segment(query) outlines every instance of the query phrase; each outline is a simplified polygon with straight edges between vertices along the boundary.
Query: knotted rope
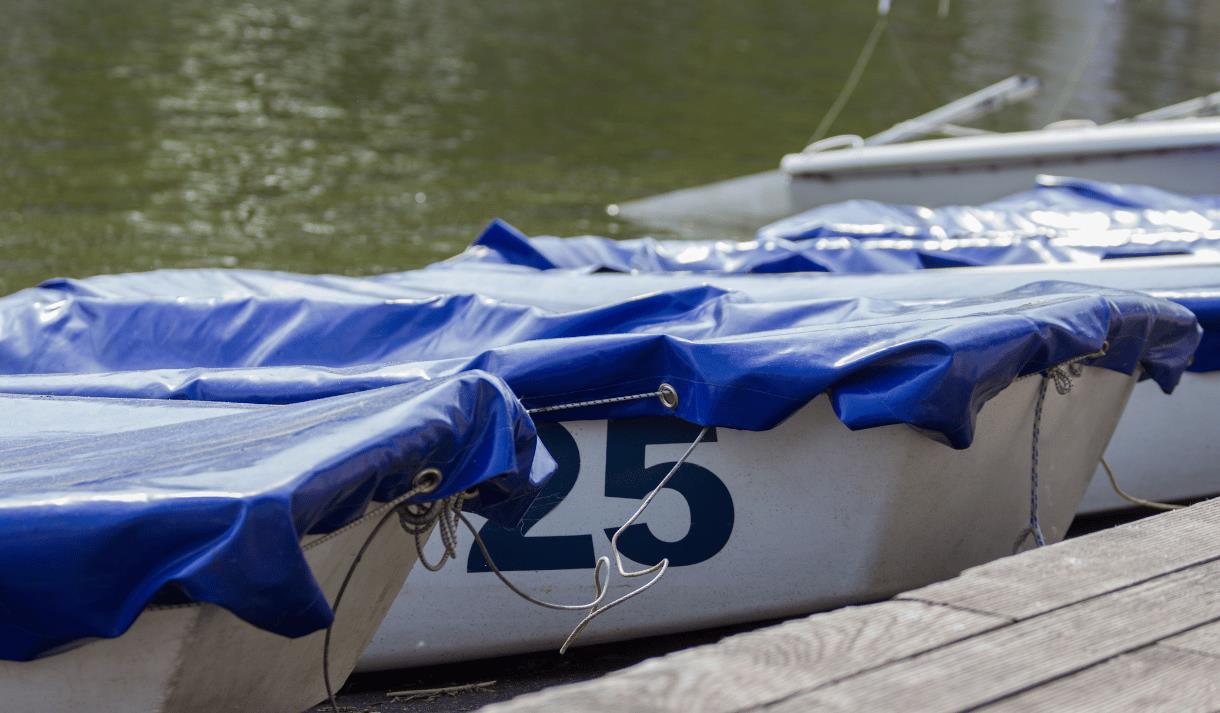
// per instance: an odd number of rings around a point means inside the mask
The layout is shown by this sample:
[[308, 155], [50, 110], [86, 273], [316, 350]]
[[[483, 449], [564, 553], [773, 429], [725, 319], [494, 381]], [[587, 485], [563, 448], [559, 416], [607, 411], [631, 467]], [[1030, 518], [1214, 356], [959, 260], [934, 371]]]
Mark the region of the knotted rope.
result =
[[[397, 513], [404, 518], [410, 508], [418, 506], [406, 502], [411, 498], [433, 492], [442, 482], [442, 474], [434, 468], [428, 468], [418, 472], [413, 479], [411, 489], [399, 496], [372, 510], [351, 523], [303, 546], [302, 551], [308, 551], [372, 519], [380, 518], [362, 544], [348, 568], [332, 606], [332, 620], [325, 630], [322, 661], [323, 679], [329, 703], [335, 713], [340, 713], [331, 680], [329, 655], [334, 625], [341, 602], [359, 563], [383, 526]], [[461, 503], [468, 495], [468, 490], [441, 501], [435, 501], [422, 506], [428, 510], [424, 517], [417, 517], [415, 521], [419, 527], [425, 530], [446, 511], [454, 507], [460, 508]], [[420, 554], [421, 562], [423, 558], [421, 549]]]
[[458, 517], [472, 535], [489, 568], [508, 589], [526, 601], [544, 608], [568, 611], [588, 611], [586, 615], [574, 628], [559, 649], [560, 654], [564, 654], [578, 636], [594, 618], [651, 588], [667, 571], [669, 564], [668, 558], [664, 558], [658, 563], [637, 571], [628, 571], [624, 566], [618, 543], [619, 538], [624, 531], [635, 523], [656, 496], [682, 467], [696, 447], [704, 438], [710, 429], [704, 427], [684, 453], [674, 464], [668, 473], [644, 499], [639, 507], [615, 532], [611, 538], [611, 549], [618, 574], [625, 578], [634, 578], [656, 573], [653, 577], [639, 587], [608, 603], [603, 604], [607, 591], [609, 576], [602, 576], [610, 564], [610, 558], [604, 555], [598, 558], [594, 570], [595, 598], [589, 602], [578, 604], [560, 604], [546, 601], [526, 593], [508, 579], [493, 561], [487, 548], [477, 530], [463, 514], [459, 513]]
[[[449, 559], [456, 556], [457, 541], [456, 526], [459, 521], [469, 530], [488, 567], [509, 590], [526, 601], [544, 608], [565, 611], [586, 611], [586, 616], [575, 626], [558, 651], [563, 654], [593, 619], [608, 610], [642, 593], [656, 584], [668, 569], [669, 561], [667, 557], [653, 565], [637, 571], [630, 571], [625, 568], [618, 544], [621, 534], [636, 522], [657, 495], [670, 481], [687, 461], [699, 443], [703, 441], [710, 429], [704, 427], [669, 471], [645, 497], [638, 508], [611, 536], [611, 546], [616, 570], [621, 577], [634, 578], [654, 574], [652, 578], [639, 587], [608, 603], [603, 603], [608, 592], [610, 557], [603, 555], [597, 559], [594, 569], [595, 596], [591, 601], [577, 604], [561, 604], [540, 599], [524, 591], [507, 578], [495, 563], [478, 531], [461, 510], [459, 503], [441, 514], [438, 520], [445, 552], [435, 568], [425, 561], [425, 566], [435, 572]], [[663, 382], [656, 391], [528, 409], [530, 415], [651, 398], [658, 398], [666, 408], [675, 409], [679, 401], [677, 390]]]
[[1083, 363], [1103, 356], [1108, 352], [1109, 342], [1103, 342], [1102, 348], [1095, 352], [1069, 360], [1041, 372], [1034, 412], [1031, 446], [1030, 489], [1030, 511], [1028, 525], [1023, 529], [1013, 545], [1013, 554], [1017, 552], [1031, 534], [1037, 547], [1045, 546], [1046, 542], [1041, 528], [1039, 492], [1040, 481], [1039, 468], [1039, 450], [1041, 423], [1048, 384], [1053, 382], [1059, 395], [1065, 396], [1071, 392], [1073, 385], [1072, 379], [1080, 377], [1083, 373]]

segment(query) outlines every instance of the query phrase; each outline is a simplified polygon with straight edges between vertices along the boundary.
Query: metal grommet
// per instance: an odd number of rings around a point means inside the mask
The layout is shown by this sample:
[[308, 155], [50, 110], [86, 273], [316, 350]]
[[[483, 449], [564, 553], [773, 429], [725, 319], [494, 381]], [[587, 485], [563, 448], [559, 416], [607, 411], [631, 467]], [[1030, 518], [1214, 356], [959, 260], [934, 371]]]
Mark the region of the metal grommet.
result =
[[479, 490], [478, 486], [474, 486], [467, 489], [462, 492], [461, 495], [462, 500], [468, 500], [472, 499], [477, 498], [479, 494]]
[[1105, 340], [1102, 345], [1098, 356], [1104, 356], [1108, 353], [1110, 346], [1109, 340]]
[[437, 489], [441, 483], [443, 477], [441, 472], [435, 468], [425, 468], [417, 473], [413, 480], [413, 487], [421, 492], [419, 494], [427, 494]]
[[679, 397], [677, 391], [670, 385], [666, 383], [662, 383], [659, 387], [658, 392], [658, 396], [661, 402], [666, 408], [673, 409], [677, 407], [679, 402]]

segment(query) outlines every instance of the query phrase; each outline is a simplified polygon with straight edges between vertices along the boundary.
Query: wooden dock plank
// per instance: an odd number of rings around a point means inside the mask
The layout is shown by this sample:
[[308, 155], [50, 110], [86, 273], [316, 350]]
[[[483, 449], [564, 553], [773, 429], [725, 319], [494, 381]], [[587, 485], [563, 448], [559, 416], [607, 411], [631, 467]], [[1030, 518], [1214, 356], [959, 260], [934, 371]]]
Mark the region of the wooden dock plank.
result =
[[1163, 645], [1205, 654], [1220, 658], [1220, 622], [1200, 627], [1168, 639], [1161, 643]]
[[885, 711], [890, 710], [955, 711], [982, 705], [1199, 626], [1220, 619], [1220, 561], [1214, 561], [994, 630], [910, 659], [900, 661], [790, 699], [775, 707], [774, 711], [851, 710]]
[[1042, 613], [1220, 557], [1220, 498], [1181, 510], [1067, 541], [1056, 546], [1029, 551], [1016, 558], [1007, 558], [966, 570], [957, 578], [901, 594], [898, 598], [949, 604], [981, 612], [1021, 619]]
[[1183, 713], [1215, 711], [1220, 697], [1220, 658], [1157, 644], [1119, 657], [1078, 673], [982, 708], [987, 713], [1023, 713], [1031, 711], [1096, 711], [1108, 713]]
[[959, 579], [914, 591], [889, 602], [819, 614], [653, 660], [594, 681], [542, 691], [487, 709], [501, 713], [516, 711], [686, 711], [794, 713], [815, 710], [963, 710], [989, 706], [994, 710], [1220, 710], [1220, 503], [1220, 499], [968, 570]]
[[885, 663], [897, 660], [1010, 622], [1006, 619], [917, 602], [887, 602], [865, 607], [850, 607], [785, 623], [768, 629], [730, 637], [715, 645], [686, 650], [647, 662], [590, 683], [551, 689], [484, 709], [501, 713], [545, 709], [569, 712], [622, 710], [626, 707], [635, 712], [696, 710], [711, 713], [738, 711], [781, 699]]

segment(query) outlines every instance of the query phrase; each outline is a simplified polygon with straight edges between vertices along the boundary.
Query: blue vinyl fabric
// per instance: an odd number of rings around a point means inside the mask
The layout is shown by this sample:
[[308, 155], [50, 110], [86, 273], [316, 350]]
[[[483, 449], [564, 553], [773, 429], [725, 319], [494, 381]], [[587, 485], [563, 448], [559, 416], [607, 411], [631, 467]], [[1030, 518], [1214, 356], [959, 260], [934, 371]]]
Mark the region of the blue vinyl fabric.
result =
[[[1048, 244], [1067, 250], [1082, 250], [1105, 257], [1168, 252], [1187, 253], [1200, 242], [1196, 236], [1220, 229], [1220, 214], [1206, 197], [1191, 198], [1148, 186], [1105, 183], [1080, 179], [1044, 175], [1037, 178], [1034, 188], [977, 206], [948, 206], [936, 208], [887, 204], [863, 199], [817, 207], [761, 228], [756, 236], [759, 241], [778, 240], [801, 241], [827, 237], [912, 239], [926, 241], [951, 240], [973, 237], [1016, 238], [1058, 238]], [[1201, 243], [1215, 248], [1215, 237]], [[1137, 239], [1140, 234], [1150, 234], [1149, 240]]]
[[[147, 296], [159, 282], [132, 276], [142, 297], [122, 297], [121, 280], [109, 280], [105, 296], [83, 295], [90, 281], [34, 289], [0, 301], [0, 392], [286, 404], [397, 384], [437, 379], [477, 368], [498, 376], [531, 408], [650, 392], [664, 382], [677, 387], [681, 400], [673, 412], [652, 398], [539, 414], [548, 420], [674, 415], [696, 424], [754, 430], [769, 429], [820, 394], [828, 393], [839, 418], [852, 429], [906, 423], [940, 435], [956, 448], [970, 445], [976, 411], [1015, 378], [1093, 352], [1108, 340], [1111, 349], [1097, 364], [1131, 374], [1138, 364], [1167, 391], [1173, 387], [1200, 339], [1194, 315], [1180, 306], [1140, 294], [1043, 282], [998, 295], [918, 305], [863, 298], [761, 302], [712, 286], [697, 285], [587, 309], [557, 312], [467, 295], [390, 299], [353, 290], [342, 300], [253, 294], [201, 297], [202, 281], [191, 282], [194, 294]], [[317, 288], [334, 294], [341, 279]], [[368, 290], [378, 294], [392, 288], [388, 281]], [[292, 289], [312, 290], [308, 278]], [[257, 278], [242, 277], [247, 291]]]
[[294, 638], [328, 626], [333, 614], [307, 564], [299, 542], [303, 535], [330, 532], [354, 520], [372, 504], [388, 501], [409, 490], [414, 475], [430, 466], [443, 472], [442, 486], [422, 500], [446, 496], [479, 485], [477, 504], [488, 515], [510, 525], [519, 519], [554, 464], [537, 442], [531, 419], [503, 383], [490, 375], [472, 371], [446, 378], [279, 406], [0, 395], [5, 420], [0, 429], [0, 572], [0, 659], [27, 660], [78, 640], [121, 635], [148, 604], [164, 598], [216, 604], [263, 629]]
[[1087, 262], [1101, 259], [1086, 251], [1057, 246], [1042, 238], [987, 237], [929, 241], [864, 240], [848, 236], [831, 236], [794, 240], [771, 237], [742, 242], [695, 240], [660, 240], [652, 238], [617, 240], [594, 236], [562, 238], [545, 236], [530, 238], [503, 221], [495, 220], [481, 233], [464, 253], [432, 266], [434, 270], [479, 263], [525, 266], [540, 270], [564, 269], [591, 272], [653, 273], [683, 272], [759, 274], [805, 272], [864, 273], [902, 272], [933, 268], [1051, 262]]
[[[1137, 217], [1148, 219], [1147, 227], [1154, 228], [1167, 225], [1174, 225], [1177, 220], [1193, 220], [1187, 213], [1208, 211], [1220, 205], [1220, 196], [1187, 196], [1151, 186], [1135, 184], [1122, 184], [1043, 174], [1036, 177], [1035, 184], [1031, 189], [988, 202], [987, 206], [998, 209], [1015, 210], [1055, 209], [1074, 210], [1098, 209], [1104, 211], [1119, 209], [1166, 211], [1165, 216], [1147, 215]], [[1120, 216], [1115, 219], [1125, 226], [1130, 218]], [[1175, 224], [1190, 230], [1191, 222]]]
[[699, 273], [644, 274], [592, 274], [563, 270], [540, 271], [528, 267], [478, 263], [441, 270], [416, 270], [362, 278], [249, 270], [193, 269], [97, 276], [81, 280], [57, 279], [0, 302], [0, 307], [23, 299], [55, 303], [66, 296], [104, 299], [285, 297], [333, 302], [380, 302], [423, 299], [439, 295], [462, 295], [477, 290], [483, 297], [560, 312], [582, 310], [660, 292], [711, 284], [761, 302], [869, 297], [901, 301], [976, 298], [1042, 281], [1058, 281], [1140, 292], [1181, 304], [1195, 313], [1204, 333], [1189, 370], [1200, 372], [1220, 370], [1220, 262], [1190, 261], [1179, 262], [1133, 261], [1077, 265], [1032, 265], [1000, 272], [965, 270], [857, 275], [711, 275]]
[[[461, 293], [474, 285], [487, 297], [559, 310], [581, 309], [675, 288], [711, 284], [744, 294], [757, 301], [836, 299], [865, 296], [891, 300], [921, 301], [979, 297], [1041, 281], [1057, 281], [1136, 291], [1175, 302], [1192, 310], [1204, 331], [1189, 370], [1197, 372], [1220, 371], [1220, 261], [1197, 260], [1193, 257], [1109, 262], [1083, 265], [1031, 265], [997, 271], [972, 269], [924, 271], [896, 274], [842, 275], [710, 275], [701, 273], [576, 275], [565, 271], [539, 271], [508, 266], [473, 265], [466, 269], [422, 270], [378, 276], [376, 289], [414, 295]], [[262, 289], [274, 289], [286, 276], [267, 275]], [[327, 283], [328, 289], [339, 289], [339, 283]]]
[[1204, 253], [1220, 257], [1220, 213], [1213, 198], [1182, 196], [1146, 186], [1112, 184], [1041, 175], [1033, 189], [979, 206], [918, 207], [859, 200], [817, 207], [761, 228], [752, 241], [660, 240], [649, 238], [619, 241], [598, 237], [528, 237], [500, 220], [489, 225], [464, 253], [435, 267], [446, 268], [480, 263], [523, 266], [541, 270], [557, 269], [638, 273], [698, 272], [724, 274], [813, 272], [854, 273], [892, 273], [934, 268], [1045, 263], [1088, 263], [1110, 258]]

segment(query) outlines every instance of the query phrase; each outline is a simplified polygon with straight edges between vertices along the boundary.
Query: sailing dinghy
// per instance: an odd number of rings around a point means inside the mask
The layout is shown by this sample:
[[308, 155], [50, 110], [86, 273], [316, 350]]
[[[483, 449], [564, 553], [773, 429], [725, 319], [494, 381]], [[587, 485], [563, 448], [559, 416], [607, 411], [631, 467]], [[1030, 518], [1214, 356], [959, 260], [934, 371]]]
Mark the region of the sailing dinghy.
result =
[[984, 204], [939, 207], [892, 205], [871, 201], [852, 201], [815, 208], [762, 227], [750, 241], [645, 238], [619, 241], [597, 236], [561, 237], [528, 237], [501, 221], [493, 221], [462, 254], [431, 267], [438, 269], [471, 265], [510, 265], [545, 270], [571, 270], [583, 272], [753, 274], [812, 272], [849, 273], [888, 273], [947, 267], [1070, 262], [1092, 263], [1108, 259], [1171, 255], [1220, 256], [1220, 196], [1183, 196], [1143, 185], [1110, 184], [1041, 174], [1029, 189]]
[[[1154, 389], [1138, 388], [1118, 434], [1081, 507], [1083, 514], [1123, 508], [1147, 499], [1178, 502], [1220, 494], [1220, 482], [1212, 466], [1220, 457], [1213, 434], [1220, 432], [1220, 417], [1212, 406], [1220, 397], [1220, 211], [1218, 198], [1182, 196], [1148, 186], [1112, 184], [1040, 175], [1031, 189], [979, 206], [922, 207], [855, 201], [820, 207], [766, 226], [750, 242], [654, 240], [612, 241], [602, 238], [527, 238], [506, 224], [493, 223], [463, 255], [428, 270], [382, 276], [377, 280], [408, 291], [461, 291], [476, 283], [486, 295], [556, 309], [577, 309], [686, 285], [711, 283], [744, 292], [761, 301], [869, 296], [908, 301], [977, 297], [1043, 280], [1059, 280], [1146, 292], [1182, 303], [1198, 315], [1205, 335], [1183, 384], [1170, 401]], [[786, 278], [776, 273], [835, 273], [833, 279]], [[1135, 498], [1117, 493], [1108, 465]], [[1179, 456], [1167, 464], [1158, 456], [1166, 447]], [[1181, 256], [1149, 260], [1148, 256]]]
[[[447, 270], [424, 270], [388, 276], [380, 289], [397, 289], [412, 295], [466, 290], [475, 283], [486, 296], [507, 301], [525, 302], [555, 310], [574, 310], [641, 297], [661, 291], [708, 284], [739, 292], [761, 302], [852, 297], [865, 294], [881, 299], [916, 302], [983, 296], [1037, 282], [1054, 281], [1116, 289], [1134, 290], [1182, 304], [1195, 314], [1204, 330], [1202, 339], [1175, 393], [1168, 398], [1150, 382], [1137, 385], [1105, 456], [1120, 487], [1135, 498], [1163, 502], [1181, 502], [1220, 495], [1220, 479], [1214, 465], [1220, 461], [1220, 415], [1215, 405], [1220, 402], [1220, 259], [1174, 256], [1103, 261], [1089, 264], [1008, 265], [915, 271], [903, 274], [831, 275], [715, 275], [697, 273], [572, 275], [561, 271], [477, 267]], [[1079, 508], [1082, 515], [1133, 507], [1133, 502], [1116, 492], [1104, 467], [1098, 464], [1096, 475]], [[1167, 451], [1176, 454], [1172, 460], [1162, 458]]]
[[1069, 122], [1032, 131], [944, 138], [881, 146], [859, 146], [836, 151], [794, 153], [783, 157], [780, 170], [787, 176], [791, 200], [797, 209], [855, 199], [867, 199], [890, 203], [929, 205], [982, 202], [1022, 189], [1036, 174], [1068, 174], [1082, 178], [1119, 183], [1155, 182], [1158, 187], [1171, 191], [1220, 194], [1220, 173], [1215, 170], [1220, 157], [1220, 117], [1117, 123], [1099, 126], [1088, 122]]
[[[405, 385], [288, 406], [0, 395], [5, 421], [0, 430], [0, 562], [5, 573], [0, 618], [0, 682], [7, 710], [49, 713], [80, 709], [102, 713], [252, 711], [295, 713], [323, 700], [346, 679], [418, 557], [417, 543], [427, 537], [439, 505], [461, 497], [465, 506], [513, 525], [539, 485], [549, 457], [536, 454], [531, 420], [500, 381], [473, 371], [431, 384]], [[398, 522], [409, 515], [418, 538]], [[468, 488], [479, 488], [475, 498], [463, 498]]]
[[[841, 135], [815, 141], [801, 151], [783, 156], [778, 169], [611, 205], [607, 212], [645, 226], [680, 232], [713, 231], [720, 235], [748, 229], [818, 206], [853, 200], [932, 206], [960, 203], [977, 204], [1025, 188], [1039, 174], [1065, 174], [1098, 181], [1122, 183], [1150, 183], [1171, 192], [1220, 194], [1220, 116], [1220, 91], [1103, 125], [1084, 120], [1059, 121], [1037, 130], [997, 133], [964, 127], [958, 124], [1033, 95], [1040, 88], [1037, 78], [1019, 75], [1008, 78], [926, 114], [910, 119], [872, 136]], [[927, 138], [937, 134], [948, 134], [948, 138]]]
[[[372, 668], [433, 663], [554, 647], [569, 633], [575, 618], [536, 608], [505, 589], [490, 565], [521, 589], [561, 603], [589, 601], [597, 556], [611, 545], [650, 576], [668, 567], [667, 577], [630, 605], [604, 612], [577, 643], [591, 643], [770, 617], [884, 597], [1038, 542], [1062, 538], [1134, 383], [1144, 376], [1171, 390], [1198, 342], [1197, 321], [1180, 305], [1134, 293], [1042, 284], [983, 298], [918, 305], [855, 298], [764, 303], [714, 287], [696, 286], [582, 310], [557, 312], [465, 295], [386, 299], [384, 284], [342, 291], [327, 282], [312, 296], [313, 280], [242, 273], [214, 281], [212, 294], [190, 275], [161, 274], [51, 283], [0, 302], [0, 320], [11, 337], [0, 351], [0, 392], [292, 404], [398, 384], [435, 380], [477, 368], [501, 377], [530, 410], [557, 465], [556, 474], [515, 528], [476, 522], [489, 558], [467, 533], [459, 533], [455, 561], [438, 573], [416, 573], [387, 617], [362, 665]], [[606, 588], [606, 603], [639, 591], [639, 580], [614, 577]], [[286, 282], [271, 294], [253, 295], [263, 278]], [[148, 296], [171, 285], [188, 294]], [[629, 518], [657, 490], [646, 512]]]

